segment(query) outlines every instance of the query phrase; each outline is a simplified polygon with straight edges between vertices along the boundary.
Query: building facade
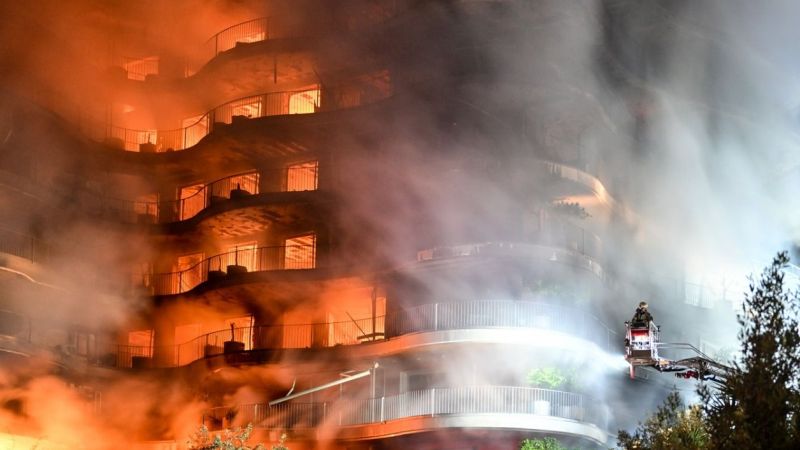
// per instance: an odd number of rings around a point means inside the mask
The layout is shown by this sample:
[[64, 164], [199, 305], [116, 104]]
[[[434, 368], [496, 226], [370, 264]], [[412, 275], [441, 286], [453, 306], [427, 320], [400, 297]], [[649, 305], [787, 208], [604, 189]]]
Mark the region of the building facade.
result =
[[[153, 8], [153, 22], [122, 20], [115, 9], [97, 33], [108, 42], [83, 49], [97, 64], [76, 70], [70, 83], [50, 83], [49, 73], [13, 79], [3, 104], [2, 182], [2, 359], [17, 375], [3, 387], [23, 386], [3, 399], [4, 422], [20, 436], [38, 437], [56, 449], [64, 437], [33, 412], [43, 390], [30, 379], [63, 379], [67, 401], [82, 405], [94, 431], [68, 431], [84, 445], [93, 439], [174, 448], [202, 423], [212, 431], [254, 425], [253, 441], [274, 442], [285, 432], [289, 448], [373, 449], [382, 448], [516, 448], [523, 439], [551, 437], [578, 448], [608, 448], [617, 429], [634, 423], [652, 384], [625, 381], [621, 324], [641, 296], [676, 286], [667, 300], [681, 302], [688, 294], [682, 282], [632, 278], [620, 266], [638, 264], [637, 218], [620, 195], [628, 185], [625, 154], [613, 152], [646, 124], [647, 95], [607, 66], [614, 62], [613, 38], [597, 46], [599, 12], [580, 2], [357, 0], [235, 3], [219, 9]], [[608, 111], [596, 73], [607, 74], [629, 101], [623, 121]]]

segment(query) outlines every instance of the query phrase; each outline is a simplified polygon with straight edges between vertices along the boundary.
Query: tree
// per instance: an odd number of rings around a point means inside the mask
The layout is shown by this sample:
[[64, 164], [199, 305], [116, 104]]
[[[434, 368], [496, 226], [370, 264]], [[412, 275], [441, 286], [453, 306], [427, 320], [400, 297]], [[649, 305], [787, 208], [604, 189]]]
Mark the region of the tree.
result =
[[703, 386], [699, 389], [707, 424], [711, 437], [711, 447], [715, 449], [800, 449], [800, 438], [798, 424], [800, 420], [800, 403], [798, 393], [798, 384], [800, 372], [800, 334], [797, 317], [799, 302], [797, 291], [791, 292], [785, 287], [782, 269], [790, 262], [787, 253], [782, 251], [762, 273], [758, 283], [751, 281], [742, 312], [737, 317], [740, 327], [741, 356], [733, 362], [733, 371], [719, 390]]
[[686, 408], [678, 392], [674, 391], [667, 396], [664, 402], [651, 417], [639, 425], [632, 435], [623, 430], [619, 430], [617, 442], [619, 447], [628, 450], [694, 450], [707, 449], [710, 439], [708, 431], [704, 422], [701, 408], [697, 406]]
[[710, 449], [717, 450], [750, 449], [800, 449], [800, 332], [798, 320], [800, 309], [800, 293], [786, 289], [782, 271], [789, 262], [787, 252], [780, 252], [763, 272], [757, 282], [752, 279], [744, 300], [742, 311], [737, 317], [739, 325], [740, 356], [732, 361], [732, 368], [725, 381], [717, 389], [703, 384], [698, 389], [702, 403], [685, 411], [677, 393], [671, 394], [655, 414], [637, 428], [633, 435], [621, 430], [618, 435], [618, 446], [627, 449]]

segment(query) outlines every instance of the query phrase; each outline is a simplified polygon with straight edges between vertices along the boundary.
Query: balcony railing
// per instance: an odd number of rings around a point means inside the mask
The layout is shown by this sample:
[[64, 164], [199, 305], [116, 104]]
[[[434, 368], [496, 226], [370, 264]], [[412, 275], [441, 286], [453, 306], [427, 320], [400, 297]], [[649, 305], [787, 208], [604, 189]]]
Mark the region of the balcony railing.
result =
[[[155, 354], [158, 361], [153, 364], [159, 367], [175, 367], [185, 365], [203, 358], [225, 354], [225, 342], [236, 341], [242, 346], [236, 351], [247, 351], [257, 349], [288, 349], [321, 348], [343, 345], [354, 345], [362, 342], [374, 340], [383, 336], [382, 329], [385, 317], [378, 317], [375, 322], [378, 332], [372, 332], [372, 318], [349, 321], [324, 323], [244, 327], [217, 331], [205, 334], [186, 342], [171, 346], [155, 347]], [[132, 356], [153, 356], [153, 347], [121, 345], [117, 349], [117, 367], [131, 367]]]
[[23, 258], [35, 263], [40, 263], [48, 260], [51, 253], [49, 245], [38, 239], [26, 234], [10, 230], [0, 228], [0, 253], [4, 253]]
[[[272, 92], [240, 98], [223, 104], [204, 114], [188, 125], [182, 128], [166, 130], [148, 129], [133, 129], [104, 124], [102, 121], [85, 119], [81, 115], [80, 130], [92, 139], [126, 151], [147, 152], [163, 152], [183, 150], [193, 146], [219, 126], [229, 124], [240, 119], [249, 119], [273, 116], [315, 113], [321, 111], [345, 109], [388, 98], [392, 93], [378, 89], [372, 89], [367, 86], [337, 89], [325, 89], [318, 85], [303, 90]], [[369, 95], [359, 93], [362, 88], [367, 89]]]
[[89, 206], [99, 203], [102, 213], [127, 223], [167, 223], [188, 220], [213, 205], [230, 200], [245, 198], [251, 195], [270, 192], [305, 191], [318, 190], [319, 167], [315, 164], [245, 172], [225, 177], [197, 187], [196, 191], [178, 200], [148, 201], [137, 201], [117, 199], [107, 197], [97, 198], [85, 198]]
[[153, 347], [119, 346], [117, 362], [122, 367], [131, 367], [131, 356], [156, 355], [154, 365], [162, 367], [171, 367], [185, 365], [200, 359], [225, 353], [225, 342], [233, 340], [244, 345], [236, 351], [317, 348], [350, 345], [388, 339], [410, 334], [443, 330], [456, 330], [498, 328], [518, 328], [548, 330], [568, 333], [572, 336], [589, 340], [608, 350], [616, 341], [616, 333], [595, 317], [581, 310], [542, 303], [505, 301], [474, 301], [459, 303], [439, 303], [423, 305], [391, 313], [385, 316], [340, 322], [245, 327], [223, 330], [206, 334], [179, 345], [156, 347], [153, 353]]
[[527, 248], [532, 245], [540, 245], [567, 249], [595, 260], [602, 260], [602, 242], [600, 238], [591, 232], [580, 227], [565, 221], [548, 221], [553, 223], [529, 235], [527, 242], [490, 242], [436, 247], [422, 250], [417, 253], [417, 261], [424, 261], [458, 257], [475, 256], [494, 256], [514, 254], [524, 255]]
[[[317, 16], [316, 21], [310, 22], [308, 16], [302, 21], [292, 21], [287, 18], [275, 17], [261, 17], [230, 26], [214, 35], [206, 41], [200, 53], [193, 61], [186, 63], [185, 76], [190, 76], [197, 72], [201, 67], [217, 56], [242, 44], [247, 44], [271, 40], [315, 36], [330, 26], [329, 20], [323, 16]], [[348, 29], [355, 30], [383, 22], [396, 14], [397, 0], [382, 0], [370, 2], [369, 8], [361, 8], [348, 17], [345, 23]]]
[[142, 81], [146, 80], [148, 76], [154, 75], [158, 75], [159, 71], [159, 58], [154, 56], [142, 57], [136, 57], [118, 56], [114, 58], [114, 66], [122, 68], [125, 72], [128, 79]]
[[479, 414], [520, 414], [556, 417], [595, 425], [599, 430], [605, 430], [608, 419], [608, 411], [606, 407], [590, 397], [575, 393], [536, 388], [509, 386], [467, 386], [463, 387], [442, 387], [411, 391], [396, 395], [360, 400], [342, 398], [328, 402], [308, 403], [284, 403], [271, 407], [267, 404], [249, 404], [232, 407], [221, 407], [208, 410], [203, 414], [203, 424], [212, 430], [252, 423], [258, 428], [288, 430], [312, 428], [322, 424], [344, 426], [372, 424], [414, 417], [436, 417]]
[[304, 269], [312, 269], [316, 267], [316, 245], [286, 245], [254, 248], [245, 247], [212, 256], [184, 270], [170, 273], [144, 274], [142, 281], [143, 286], [150, 290], [151, 295], [172, 295], [186, 292], [211, 279], [220, 279], [233, 273]]
[[387, 313], [388, 319], [386, 323], [386, 334], [389, 338], [412, 333], [445, 330], [486, 328], [524, 328], [543, 329], [567, 333], [573, 336], [587, 339], [597, 343], [604, 348], [610, 345], [615, 333], [595, 317], [583, 310], [539, 302], [526, 302], [486, 300], [458, 303], [441, 303], [429, 304]]

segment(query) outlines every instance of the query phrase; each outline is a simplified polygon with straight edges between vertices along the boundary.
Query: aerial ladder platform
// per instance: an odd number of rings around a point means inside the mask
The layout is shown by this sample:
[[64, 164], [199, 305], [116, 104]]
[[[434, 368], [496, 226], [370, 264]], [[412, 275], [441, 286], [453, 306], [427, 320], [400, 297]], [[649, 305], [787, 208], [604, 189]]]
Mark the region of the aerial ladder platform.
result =
[[[654, 368], [660, 372], [671, 372], [680, 378], [688, 379], [692, 378], [704, 381], [710, 381], [723, 384], [734, 369], [716, 361], [689, 343], [664, 343], [660, 341], [660, 327], [651, 322], [645, 324], [626, 322], [625, 357], [630, 366], [630, 377], [634, 379], [636, 367], [642, 366]], [[694, 356], [680, 359], [670, 359], [662, 357], [658, 351], [663, 349], [685, 350], [694, 354]]]

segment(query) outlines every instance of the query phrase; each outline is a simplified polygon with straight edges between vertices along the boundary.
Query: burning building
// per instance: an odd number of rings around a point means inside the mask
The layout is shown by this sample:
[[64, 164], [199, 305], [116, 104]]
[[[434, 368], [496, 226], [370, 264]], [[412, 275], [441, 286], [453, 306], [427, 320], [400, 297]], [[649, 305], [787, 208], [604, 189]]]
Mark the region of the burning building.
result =
[[[684, 283], [681, 259], [644, 235], [636, 168], [647, 155], [651, 117], [664, 114], [639, 62], [621, 43], [628, 32], [647, 39], [670, 30], [655, 17], [636, 18], [653, 26], [644, 31], [629, 24], [618, 2], [403, 0], [188, 2], [100, 2], [70, 5], [8, 6], [6, 39], [31, 28], [33, 40], [8, 47], [0, 125], [1, 226], [0, 431], [53, 448], [179, 447], [201, 423], [213, 431], [254, 424], [257, 441], [274, 442], [285, 432], [289, 448], [514, 448], [522, 439], [552, 436], [581, 449], [607, 447], [616, 429], [632, 424], [655, 384], [627, 381], [621, 355], [622, 321], [645, 294], [662, 318], [701, 321], [733, 312], [702, 287]], [[720, 333], [702, 336], [705, 349], [723, 346]], [[700, 332], [682, 330], [682, 337], [698, 343]]]

